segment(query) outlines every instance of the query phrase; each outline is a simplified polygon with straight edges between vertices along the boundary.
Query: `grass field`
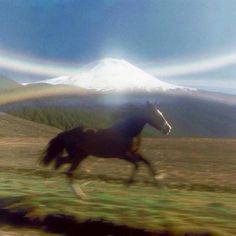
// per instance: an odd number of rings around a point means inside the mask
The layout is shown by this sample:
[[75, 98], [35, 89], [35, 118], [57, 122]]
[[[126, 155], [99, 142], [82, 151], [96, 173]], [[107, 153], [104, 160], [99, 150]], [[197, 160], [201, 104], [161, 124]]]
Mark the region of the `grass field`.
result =
[[[127, 223], [133, 226], [156, 230], [165, 229], [176, 231], [210, 231], [220, 235], [234, 235], [236, 229], [234, 224], [236, 219], [235, 180], [235, 158], [233, 154], [235, 150], [235, 140], [175, 139], [147, 139], [144, 143], [144, 152], [155, 164], [156, 168], [166, 175], [164, 182], [165, 188], [154, 187], [145, 168], [142, 168], [136, 179], [135, 185], [127, 188], [123, 183], [131, 171], [131, 166], [125, 162], [118, 160], [107, 160], [90, 158], [84, 162], [80, 169], [77, 182], [81, 184], [92, 181], [82, 189], [87, 193], [89, 199], [85, 201], [76, 198], [71, 192], [63, 175], [50, 170], [46, 170], [36, 166], [37, 154], [46, 145], [47, 139], [8, 138], [0, 140], [1, 192], [2, 198], [12, 198], [18, 196], [26, 196], [17, 204], [34, 206], [35, 214], [43, 215], [53, 212], [61, 212], [78, 217], [79, 219], [96, 218], [103, 218], [118, 223]], [[222, 146], [220, 150], [211, 151], [209, 150]], [[225, 155], [224, 150], [229, 151]]]
[[[10, 131], [1, 135], [0, 142], [0, 202], [8, 201], [7, 207], [17, 208], [26, 207], [30, 208], [32, 217], [43, 217], [49, 213], [62, 213], [76, 217], [80, 220], [91, 218], [102, 218], [116, 223], [129, 225], [150, 230], [169, 230], [183, 235], [184, 232], [210, 232], [214, 235], [232, 236], [236, 234], [236, 171], [236, 139], [160, 138], [145, 138], [142, 146], [143, 154], [154, 164], [156, 168], [164, 177], [159, 188], [154, 185], [145, 167], [141, 168], [133, 185], [129, 187], [125, 186], [124, 182], [129, 176], [132, 166], [124, 161], [115, 159], [105, 160], [91, 157], [84, 161], [78, 171], [77, 184], [89, 183], [83, 189], [88, 196], [88, 200], [82, 200], [75, 197], [71, 191], [62, 173], [43, 168], [37, 165], [37, 158], [50, 138], [59, 131], [45, 126], [44, 135], [23, 135], [24, 130], [14, 136]], [[2, 224], [1, 230], [10, 233], [7, 235], [30, 235], [29, 229], [16, 229]], [[34, 235], [50, 235], [43, 232], [38, 232]]]

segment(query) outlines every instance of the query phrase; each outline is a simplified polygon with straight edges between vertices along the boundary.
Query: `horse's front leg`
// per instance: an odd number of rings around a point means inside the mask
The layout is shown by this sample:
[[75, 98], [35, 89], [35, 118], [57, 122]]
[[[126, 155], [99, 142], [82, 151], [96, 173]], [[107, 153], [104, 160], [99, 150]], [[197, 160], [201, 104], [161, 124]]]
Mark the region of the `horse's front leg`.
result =
[[140, 162], [142, 162], [148, 167], [149, 171], [153, 178], [155, 182], [158, 187], [162, 186], [162, 184], [160, 184], [159, 180], [163, 179], [165, 177], [162, 175], [157, 175], [155, 170], [152, 164], [147, 160], [139, 153], [133, 153], [132, 156], [133, 154], [133, 158]]
[[134, 182], [134, 178], [135, 178], [137, 171], [138, 173], [139, 166], [137, 162], [132, 162], [134, 166], [133, 169], [133, 170], [130, 177], [127, 182], [128, 185], [132, 184]]
[[151, 161], [146, 160], [140, 153], [135, 153], [133, 154], [135, 158], [139, 161], [144, 163], [148, 168], [150, 172], [150, 173], [155, 179], [156, 175], [156, 172], [154, 168], [150, 162]]
[[133, 169], [131, 175], [128, 180], [127, 183], [129, 186], [132, 182], [133, 184], [134, 178], [139, 168], [138, 162], [139, 162], [131, 153], [127, 152], [123, 157], [120, 158], [123, 159], [133, 164]]

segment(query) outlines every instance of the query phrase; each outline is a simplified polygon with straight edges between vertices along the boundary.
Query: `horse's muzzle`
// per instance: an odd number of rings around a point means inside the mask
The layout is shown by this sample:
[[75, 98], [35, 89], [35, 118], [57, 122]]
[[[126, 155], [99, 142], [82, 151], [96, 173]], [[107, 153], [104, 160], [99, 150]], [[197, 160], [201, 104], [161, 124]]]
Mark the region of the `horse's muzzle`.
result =
[[163, 134], [168, 135], [171, 131], [172, 127], [167, 123], [166, 123], [163, 128], [162, 130]]

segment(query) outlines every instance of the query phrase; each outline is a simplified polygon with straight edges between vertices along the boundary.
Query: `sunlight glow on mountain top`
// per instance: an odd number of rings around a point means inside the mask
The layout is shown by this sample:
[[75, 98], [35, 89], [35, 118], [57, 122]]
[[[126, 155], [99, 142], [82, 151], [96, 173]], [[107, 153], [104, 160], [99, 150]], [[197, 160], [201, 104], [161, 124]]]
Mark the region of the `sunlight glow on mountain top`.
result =
[[108, 91], [112, 90], [115, 91], [138, 90], [144, 90], [148, 91], [159, 90], [165, 91], [171, 89], [179, 89], [183, 87], [164, 82], [158, 79], [147, 73], [135, 66], [124, 60], [117, 59], [111, 58], [106, 58], [97, 62], [83, 68], [82, 72], [74, 76], [61, 76], [56, 78], [40, 81], [40, 83], [59, 84], [63, 84], [77, 86], [82, 88], [103, 91]]

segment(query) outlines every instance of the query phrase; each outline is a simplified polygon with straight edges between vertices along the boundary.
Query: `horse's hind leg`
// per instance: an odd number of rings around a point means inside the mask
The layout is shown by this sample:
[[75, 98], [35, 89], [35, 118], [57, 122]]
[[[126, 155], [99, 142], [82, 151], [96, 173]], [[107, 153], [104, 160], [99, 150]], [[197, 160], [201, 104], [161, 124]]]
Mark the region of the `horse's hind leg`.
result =
[[58, 156], [60, 157], [56, 157], [58, 158], [56, 159], [54, 168], [57, 170], [63, 165], [69, 163], [71, 163], [71, 158], [68, 156]]
[[67, 177], [68, 177], [69, 183], [73, 192], [78, 196], [83, 199], [86, 199], [87, 198], [85, 193], [82, 190], [79, 185], [76, 185], [75, 187], [74, 180], [74, 174], [76, 173], [74, 173], [76, 169], [84, 158], [75, 158], [77, 159], [72, 159], [72, 163], [70, 167], [66, 173]]

